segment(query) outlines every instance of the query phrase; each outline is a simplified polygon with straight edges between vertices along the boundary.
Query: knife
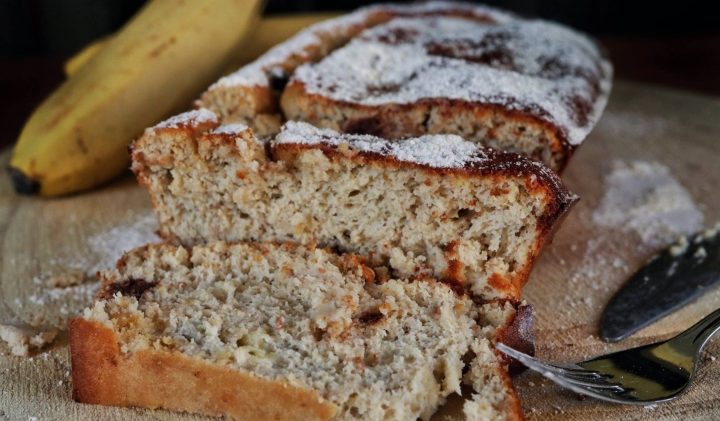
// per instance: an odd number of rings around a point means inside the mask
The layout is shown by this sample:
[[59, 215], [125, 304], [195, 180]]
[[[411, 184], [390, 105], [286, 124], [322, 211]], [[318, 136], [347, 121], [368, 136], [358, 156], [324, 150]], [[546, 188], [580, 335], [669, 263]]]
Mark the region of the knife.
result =
[[613, 342], [621, 340], [689, 303], [696, 299], [720, 281], [720, 224], [714, 228], [698, 234], [682, 238], [674, 245], [658, 253], [643, 267], [635, 273], [610, 301], [604, 310], [600, 323], [600, 336], [604, 341]]

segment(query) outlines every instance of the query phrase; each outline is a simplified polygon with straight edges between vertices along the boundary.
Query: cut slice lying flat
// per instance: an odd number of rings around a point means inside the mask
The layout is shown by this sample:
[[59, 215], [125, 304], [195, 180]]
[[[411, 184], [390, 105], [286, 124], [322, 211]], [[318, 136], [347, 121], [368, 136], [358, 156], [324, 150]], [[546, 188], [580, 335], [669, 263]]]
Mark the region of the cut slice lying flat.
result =
[[[427, 419], [451, 392], [460, 392], [461, 383], [473, 385], [475, 392], [464, 408], [469, 419], [520, 420], [520, 407], [504, 364], [492, 347], [492, 342], [507, 334], [516, 310], [508, 304], [478, 304], [444, 284], [428, 279], [412, 281], [391, 279], [380, 283], [372, 270], [353, 255], [340, 255], [321, 249], [292, 245], [241, 243], [232, 245], [220, 242], [192, 248], [154, 244], [129, 252], [117, 263], [117, 269], [101, 273], [105, 285], [93, 307], [71, 322], [70, 336], [75, 400], [88, 403], [173, 409], [248, 420], [345, 420], [404, 420]], [[462, 378], [466, 360], [472, 366]]]
[[305, 244], [317, 244], [365, 256], [372, 268], [387, 267], [391, 276], [431, 276], [466, 288], [482, 299], [509, 298], [518, 299], [533, 262], [556, 221], [576, 199], [548, 167], [521, 155], [498, 151], [462, 140], [455, 135], [431, 135], [391, 142], [371, 136], [341, 134], [302, 123], [288, 122], [272, 142], [260, 142], [245, 125], [219, 125], [216, 114], [204, 109], [179, 115], [148, 130], [133, 146], [133, 169], [150, 194], [165, 238], [192, 245], [214, 240], [235, 241], [293, 241]]

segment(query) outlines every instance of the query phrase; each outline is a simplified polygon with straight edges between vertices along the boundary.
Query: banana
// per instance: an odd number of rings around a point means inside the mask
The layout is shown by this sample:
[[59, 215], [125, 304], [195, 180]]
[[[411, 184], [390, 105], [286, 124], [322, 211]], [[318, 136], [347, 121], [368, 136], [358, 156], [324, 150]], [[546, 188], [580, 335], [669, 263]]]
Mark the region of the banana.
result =
[[88, 62], [107, 44], [112, 37], [110, 36], [105, 36], [94, 41], [84, 47], [78, 52], [68, 59], [63, 64], [63, 69], [66, 76], [69, 77], [78, 72], [80, 68], [84, 66]]
[[[339, 13], [328, 12], [326, 13], [299, 14], [265, 17], [260, 20], [251, 38], [245, 41], [237, 56], [232, 58], [229, 70], [233, 70], [254, 60], [268, 49], [294, 35], [300, 30], [313, 24], [338, 16]], [[64, 72], [68, 77], [74, 74], [97, 53], [98, 53], [111, 38], [111, 36], [101, 38], [87, 45], [64, 63]]]
[[56, 91], [40, 105], [27, 122], [12, 153], [9, 171], [18, 193], [54, 196], [76, 192], [96, 186], [114, 177], [129, 166], [127, 146], [133, 137], [172, 112], [187, 107], [195, 96], [221, 73], [233, 51], [237, 51], [246, 35], [258, 21], [263, 2], [259, 0], [217, 0], [211, 1], [155, 0], [147, 4], [128, 24]]

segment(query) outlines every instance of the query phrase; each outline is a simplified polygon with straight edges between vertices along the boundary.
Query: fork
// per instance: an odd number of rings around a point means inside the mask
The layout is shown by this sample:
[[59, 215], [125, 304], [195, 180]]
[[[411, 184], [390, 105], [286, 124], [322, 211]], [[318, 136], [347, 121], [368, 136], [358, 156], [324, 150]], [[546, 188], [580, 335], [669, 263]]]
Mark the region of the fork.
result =
[[696, 370], [699, 354], [705, 344], [720, 328], [720, 310], [719, 308], [685, 331], [668, 340], [606, 355], [575, 364], [561, 364], [545, 362], [513, 349], [502, 343], [496, 345], [497, 349], [561, 386], [578, 393], [599, 399], [616, 403], [645, 405], [667, 401], [675, 398], [687, 389]]

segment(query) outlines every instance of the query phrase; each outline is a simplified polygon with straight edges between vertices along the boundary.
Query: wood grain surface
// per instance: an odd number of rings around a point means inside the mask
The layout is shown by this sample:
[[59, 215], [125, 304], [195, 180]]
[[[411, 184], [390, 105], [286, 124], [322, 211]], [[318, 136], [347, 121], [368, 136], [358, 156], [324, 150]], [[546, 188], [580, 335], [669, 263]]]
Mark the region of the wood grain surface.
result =
[[[684, 329], [720, 305], [720, 289], [713, 290], [698, 301], [620, 343], [610, 346], [597, 339], [597, 322], [603, 306], [631, 272], [637, 269], [653, 251], [630, 230], [595, 226], [591, 215], [603, 193], [603, 176], [612, 160], [658, 162], [670, 168], [674, 176], [688, 189], [709, 225], [720, 219], [720, 165], [720, 99], [646, 85], [617, 82], [607, 112], [591, 136], [579, 150], [564, 175], [567, 185], [583, 198], [571, 212], [538, 262], [525, 291], [525, 298], [536, 307], [538, 356], [559, 361], [572, 361], [664, 338]], [[150, 213], [148, 198], [129, 175], [93, 193], [51, 200], [14, 196], [6, 177], [1, 176], [0, 185], [0, 321], [18, 320], [58, 326], [85, 303], [83, 294], [49, 294], [44, 279], [64, 271], [95, 265], [107, 256], [93, 247], [88, 238], [128, 225]], [[121, 408], [107, 408], [77, 404], [71, 400], [70, 368], [65, 337], [61, 337], [50, 349], [29, 358], [11, 356], [6, 346], [0, 344], [0, 420], [65, 420], [132, 419], [145, 420], [204, 419], [199, 417], [162, 411]], [[534, 373], [527, 372], [515, 378], [528, 420], [603, 420], [630, 419], [681, 420], [720, 419], [720, 359], [720, 340], [713, 340], [706, 349], [696, 381], [687, 393], [674, 402], [654, 407], [635, 407], [606, 404], [563, 391]], [[458, 399], [453, 399], [436, 419], [456, 419]], [[4, 167], [9, 155], [7, 151], [0, 156], [0, 164]]]

